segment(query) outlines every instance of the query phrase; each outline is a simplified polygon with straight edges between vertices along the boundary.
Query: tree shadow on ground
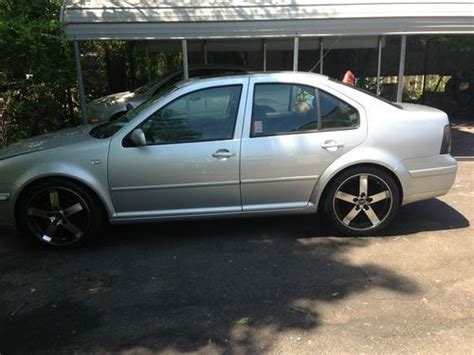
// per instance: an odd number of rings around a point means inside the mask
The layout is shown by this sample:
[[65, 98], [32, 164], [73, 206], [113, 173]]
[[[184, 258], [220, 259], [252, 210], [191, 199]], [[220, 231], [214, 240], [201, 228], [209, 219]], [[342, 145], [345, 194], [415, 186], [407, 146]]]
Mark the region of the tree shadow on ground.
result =
[[[154, 351], [214, 351], [254, 353], [271, 350], [272, 341], [279, 333], [291, 330], [315, 331], [322, 323], [318, 307], [378, 288], [401, 294], [412, 295], [420, 291], [414, 282], [393, 271], [374, 264], [352, 264], [344, 256], [355, 248], [362, 248], [371, 243], [371, 238], [333, 238], [331, 230], [316, 223], [314, 216], [182, 222], [110, 227], [100, 241], [86, 249], [57, 252], [36, 248], [14, 248], [4, 240], [0, 240], [0, 309], [5, 316], [1, 319], [0, 350], [6, 353], [92, 351], [119, 351], [143, 349]], [[432, 230], [465, 227], [469, 223], [448, 206], [439, 202], [431, 202], [438, 216], [449, 210], [454, 219], [448, 226], [442, 218]], [[418, 217], [427, 209], [425, 205], [412, 210], [404, 223], [403, 232], [408, 233], [420, 230]]]

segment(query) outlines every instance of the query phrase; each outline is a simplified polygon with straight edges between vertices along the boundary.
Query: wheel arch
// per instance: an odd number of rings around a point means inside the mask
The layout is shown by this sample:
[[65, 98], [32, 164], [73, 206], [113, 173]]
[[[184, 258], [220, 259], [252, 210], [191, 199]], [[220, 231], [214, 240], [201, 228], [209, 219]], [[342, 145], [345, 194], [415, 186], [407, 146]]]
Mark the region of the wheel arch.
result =
[[399, 189], [399, 193], [400, 201], [403, 201], [403, 195], [404, 193], [402, 184], [400, 178], [391, 167], [385, 164], [378, 162], [358, 162], [353, 164], [344, 166], [339, 169], [335, 170], [331, 175], [326, 177], [325, 182], [321, 190], [321, 185], [318, 183], [313, 194], [315, 194], [314, 199], [315, 206], [317, 206], [318, 211], [321, 210], [322, 203], [324, 203], [325, 198], [328, 191], [333, 181], [339, 176], [349, 169], [361, 167], [369, 167], [381, 170], [391, 176]]
[[22, 186], [18, 191], [15, 198], [14, 205], [14, 212], [15, 224], [18, 220], [19, 206], [19, 202], [23, 196], [30, 188], [34, 186], [50, 180], [65, 181], [75, 184], [87, 191], [91, 196], [98, 204], [103, 211], [104, 212], [104, 216], [108, 216], [110, 219], [111, 212], [106, 201], [102, 198], [98, 191], [86, 182], [81, 180], [76, 177], [72, 177], [67, 175], [53, 174], [55, 175], [42, 176], [35, 179], [29, 181]]

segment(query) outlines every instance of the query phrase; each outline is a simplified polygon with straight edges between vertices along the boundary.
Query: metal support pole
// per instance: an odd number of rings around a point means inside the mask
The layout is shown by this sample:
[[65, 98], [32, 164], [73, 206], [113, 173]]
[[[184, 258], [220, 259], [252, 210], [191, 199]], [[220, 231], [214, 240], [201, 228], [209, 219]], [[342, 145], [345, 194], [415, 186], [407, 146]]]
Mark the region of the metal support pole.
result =
[[425, 46], [424, 61], [423, 75], [422, 90], [422, 104], [425, 104], [426, 97], [425, 94], [427, 81], [428, 71], [428, 63], [429, 55], [428, 57], [430, 45], [430, 40], [429, 38], [426, 42]]
[[184, 79], [189, 79], [188, 57], [187, 42], [187, 40], [182, 40], [182, 47], [183, 63]]
[[324, 54], [324, 41], [321, 37], [319, 41], [320, 55], [320, 74], [323, 74], [323, 70]]
[[87, 117], [87, 102], [85, 94], [85, 90], [84, 85], [81, 65], [80, 58], [80, 49], [78, 41], [74, 41], [75, 60], [76, 64], [77, 76], [80, 101], [81, 117], [81, 121], [84, 125], [88, 124]]
[[150, 53], [149, 51], [148, 44], [146, 46], [146, 51], [147, 69], [148, 81], [150, 82], [152, 78], [152, 74]]
[[377, 71], [377, 76], [376, 89], [376, 93], [379, 97], [381, 92], [380, 93], [381, 83], [380, 84], [381, 77], [381, 68], [382, 54], [382, 50], [383, 38], [384, 37], [380, 36], [378, 38], [378, 52]]
[[203, 42], [203, 48], [204, 64], [208, 65], [206, 64], [208, 64], [208, 51], [207, 42], [205, 39]]
[[298, 71], [299, 50], [299, 39], [300, 38], [296, 37], [294, 39], [294, 49], [293, 66], [293, 71]]
[[402, 99], [404, 80], [405, 61], [406, 57], [406, 35], [401, 35], [400, 59], [398, 77], [397, 98], [397, 102], [401, 102], [403, 100]]
[[267, 70], [267, 44], [266, 39], [264, 39], [262, 44], [263, 58], [263, 71], [266, 72]]

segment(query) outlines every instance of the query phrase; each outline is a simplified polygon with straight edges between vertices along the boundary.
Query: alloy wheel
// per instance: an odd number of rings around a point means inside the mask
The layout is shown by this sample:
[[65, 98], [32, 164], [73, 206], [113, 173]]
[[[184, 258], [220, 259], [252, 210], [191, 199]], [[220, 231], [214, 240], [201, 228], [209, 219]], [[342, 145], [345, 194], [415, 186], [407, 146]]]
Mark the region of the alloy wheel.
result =
[[26, 215], [26, 220], [29, 228], [35, 237], [48, 244], [59, 246], [67, 246], [75, 243], [85, 236], [88, 231], [91, 222], [91, 218], [89, 208], [87, 204], [79, 194], [67, 188], [61, 187], [49, 187], [34, 193], [29, 202]]
[[362, 173], [350, 177], [341, 183], [336, 190], [333, 200], [333, 207], [336, 217], [342, 225], [350, 229], [358, 231], [370, 230], [375, 228], [385, 221], [390, 214], [393, 204], [393, 194], [388, 184], [382, 179], [375, 175]]

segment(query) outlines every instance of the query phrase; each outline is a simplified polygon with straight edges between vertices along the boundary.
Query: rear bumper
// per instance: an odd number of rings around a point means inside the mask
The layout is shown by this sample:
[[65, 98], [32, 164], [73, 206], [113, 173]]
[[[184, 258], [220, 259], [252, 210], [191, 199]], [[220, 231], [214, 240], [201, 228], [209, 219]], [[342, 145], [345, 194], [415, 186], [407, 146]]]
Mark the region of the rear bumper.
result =
[[444, 195], [449, 192], [454, 183], [458, 167], [457, 162], [450, 154], [422, 158], [410, 159], [401, 162], [396, 171], [400, 177], [403, 189], [403, 197], [402, 206], [414, 202]]

